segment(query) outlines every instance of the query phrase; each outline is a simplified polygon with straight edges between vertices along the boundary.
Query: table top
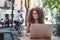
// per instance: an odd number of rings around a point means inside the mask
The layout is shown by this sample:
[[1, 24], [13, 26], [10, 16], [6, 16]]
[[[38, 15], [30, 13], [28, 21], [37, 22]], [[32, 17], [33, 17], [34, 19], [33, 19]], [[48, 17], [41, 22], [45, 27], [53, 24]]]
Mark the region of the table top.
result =
[[[18, 40], [36, 40], [34, 39], [30, 39], [27, 37], [18, 37]], [[51, 40], [60, 40], [60, 37], [54, 36], [52, 36]], [[39, 40], [38, 38], [37, 40]]]

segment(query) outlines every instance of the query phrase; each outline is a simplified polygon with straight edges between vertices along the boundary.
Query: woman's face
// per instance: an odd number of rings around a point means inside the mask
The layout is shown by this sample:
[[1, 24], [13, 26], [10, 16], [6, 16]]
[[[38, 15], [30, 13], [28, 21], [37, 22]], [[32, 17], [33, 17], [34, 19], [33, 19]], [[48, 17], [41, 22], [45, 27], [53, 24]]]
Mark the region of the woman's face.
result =
[[38, 14], [36, 10], [34, 10], [32, 15], [34, 19], [38, 19]]

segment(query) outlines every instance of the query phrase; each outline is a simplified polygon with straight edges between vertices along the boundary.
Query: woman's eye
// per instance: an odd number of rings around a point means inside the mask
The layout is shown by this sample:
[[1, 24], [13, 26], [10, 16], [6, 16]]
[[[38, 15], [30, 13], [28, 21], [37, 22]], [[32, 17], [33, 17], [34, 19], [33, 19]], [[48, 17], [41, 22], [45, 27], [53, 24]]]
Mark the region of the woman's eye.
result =
[[34, 13], [32, 14], [36, 14], [38, 13]]

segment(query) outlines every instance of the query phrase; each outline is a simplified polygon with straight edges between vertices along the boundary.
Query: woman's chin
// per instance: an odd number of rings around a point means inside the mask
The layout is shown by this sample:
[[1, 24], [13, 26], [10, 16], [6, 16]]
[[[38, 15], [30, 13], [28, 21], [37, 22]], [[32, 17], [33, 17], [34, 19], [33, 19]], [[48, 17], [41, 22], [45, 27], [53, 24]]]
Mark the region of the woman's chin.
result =
[[33, 18], [36, 19], [38, 18]]

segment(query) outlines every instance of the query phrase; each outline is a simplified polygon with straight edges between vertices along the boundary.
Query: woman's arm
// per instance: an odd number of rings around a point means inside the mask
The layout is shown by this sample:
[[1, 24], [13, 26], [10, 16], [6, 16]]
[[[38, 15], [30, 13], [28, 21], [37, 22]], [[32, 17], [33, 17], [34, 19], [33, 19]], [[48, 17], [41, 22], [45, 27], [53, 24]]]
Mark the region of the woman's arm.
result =
[[30, 33], [30, 22], [27, 22], [26, 33]]
[[30, 22], [27, 22], [26, 32], [26, 36], [29, 37], [30, 35]]

